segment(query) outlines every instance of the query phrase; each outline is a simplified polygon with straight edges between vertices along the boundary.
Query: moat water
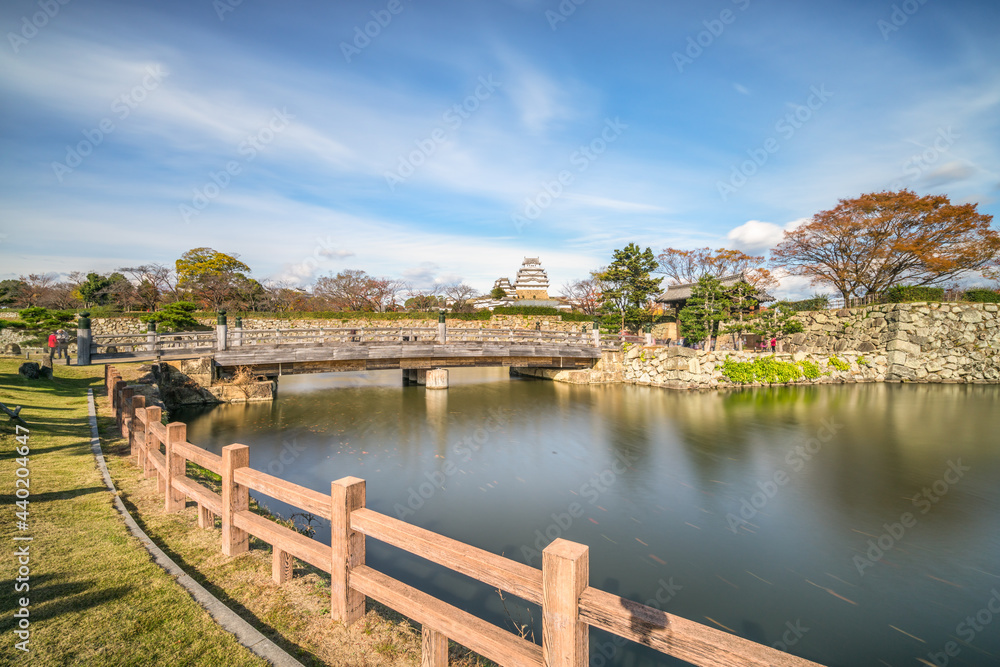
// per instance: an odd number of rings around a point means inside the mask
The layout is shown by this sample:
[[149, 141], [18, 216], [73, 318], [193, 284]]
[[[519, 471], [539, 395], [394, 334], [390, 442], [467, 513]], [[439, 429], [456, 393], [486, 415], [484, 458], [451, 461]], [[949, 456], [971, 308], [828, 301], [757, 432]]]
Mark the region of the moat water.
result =
[[[501, 369], [452, 369], [449, 390], [402, 387], [399, 371], [283, 377], [275, 403], [192, 410], [171, 415], [188, 423], [188, 440], [215, 452], [234, 441], [250, 446], [252, 466], [327, 494], [332, 480], [351, 475], [366, 479], [368, 507], [498, 554], [540, 567], [540, 550], [556, 536], [590, 545], [591, 585], [826, 665], [998, 665], [1000, 657], [1000, 387], [955, 385], [842, 385], [762, 389], [725, 393], [683, 393], [633, 386], [575, 386], [530, 379], [512, 379]], [[539, 609], [488, 587], [370, 539], [367, 548], [369, 565], [499, 625], [528, 624], [541, 641]], [[685, 663], [592, 630], [591, 665], [669, 665]], [[293, 510], [264, 496], [259, 500], [286, 518]], [[318, 523], [316, 537], [329, 543], [328, 525]]]

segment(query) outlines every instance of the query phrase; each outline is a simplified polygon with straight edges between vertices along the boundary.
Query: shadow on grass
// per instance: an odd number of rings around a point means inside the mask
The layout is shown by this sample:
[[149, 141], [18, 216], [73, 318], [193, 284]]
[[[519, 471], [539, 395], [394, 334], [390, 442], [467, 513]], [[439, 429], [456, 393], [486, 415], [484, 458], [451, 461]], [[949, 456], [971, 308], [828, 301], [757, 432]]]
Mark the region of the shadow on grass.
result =
[[[103, 492], [107, 492], [107, 487], [103, 486], [98, 486], [40, 493], [32, 493], [30, 496], [30, 503], [42, 503], [52, 501], [65, 500], [95, 493]], [[0, 496], [4, 500], [8, 500], [12, 505], [14, 501], [13, 494], [9, 494], [5, 496]]]
[[[0, 624], [0, 633], [6, 634], [17, 625], [17, 618], [7, 615], [20, 608], [19, 597], [29, 597], [30, 601], [29, 613], [31, 622], [35, 623], [56, 617], [68, 612], [78, 613], [86, 609], [92, 608], [125, 597], [136, 589], [130, 586], [119, 586], [101, 589], [99, 582], [91, 580], [75, 582], [60, 582], [61, 577], [54, 575], [32, 576], [30, 583], [30, 593], [0, 597], [0, 612], [4, 617]], [[14, 591], [15, 579], [8, 579], [0, 582], [4, 591]]]
[[[248, 622], [286, 652], [308, 665], [323, 667], [327, 664], [309, 650], [289, 640], [237, 600], [233, 598], [223, 589], [217, 586], [160, 539], [158, 535], [144, 521], [138, 508], [127, 495], [123, 494], [121, 498], [125, 506], [143, 531], [149, 536], [151, 540], [195, 581], [206, 589], [226, 606]], [[251, 550], [270, 547], [255, 538], [251, 538]]]

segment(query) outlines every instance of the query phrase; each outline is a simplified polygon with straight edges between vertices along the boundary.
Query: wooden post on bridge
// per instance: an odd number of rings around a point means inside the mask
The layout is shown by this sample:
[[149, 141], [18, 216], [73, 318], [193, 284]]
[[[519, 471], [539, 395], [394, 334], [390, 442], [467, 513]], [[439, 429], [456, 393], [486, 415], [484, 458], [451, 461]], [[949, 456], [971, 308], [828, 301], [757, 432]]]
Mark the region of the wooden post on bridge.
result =
[[77, 366], [91, 365], [91, 351], [92, 337], [91, 324], [88, 311], [80, 312], [77, 329]]
[[543, 601], [542, 605], [543, 627], [542, 647], [544, 664], [548, 667], [587, 667], [589, 663], [589, 625], [580, 619], [579, 608], [580, 597], [589, 584], [589, 547], [559, 538], [544, 549], [542, 555]]
[[350, 528], [350, 517], [353, 510], [365, 508], [366, 496], [365, 480], [354, 477], [346, 477], [331, 483], [332, 512], [331, 531], [332, 564], [331, 571], [331, 615], [334, 620], [350, 625], [365, 615], [365, 595], [349, 587], [350, 569], [365, 564], [366, 548], [364, 534]]
[[217, 337], [217, 349], [223, 351], [227, 349], [227, 327], [226, 310], [219, 310], [218, 314], [216, 331]]
[[234, 513], [249, 510], [249, 488], [236, 484], [233, 476], [236, 469], [249, 466], [249, 447], [241, 444], [231, 444], [222, 449], [222, 547], [223, 554], [230, 557], [248, 552], [248, 533], [234, 526]]
[[447, 334], [445, 314], [443, 310], [439, 311], [438, 328], [438, 343], [442, 345], [446, 343], [447, 338]]

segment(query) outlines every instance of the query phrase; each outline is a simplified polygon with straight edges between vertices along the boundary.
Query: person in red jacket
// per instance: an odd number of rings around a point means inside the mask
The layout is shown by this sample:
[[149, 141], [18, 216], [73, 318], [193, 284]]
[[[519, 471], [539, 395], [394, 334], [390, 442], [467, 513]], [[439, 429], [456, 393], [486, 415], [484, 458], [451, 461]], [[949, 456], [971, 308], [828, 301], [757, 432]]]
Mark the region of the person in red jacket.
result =
[[58, 345], [57, 335], [53, 332], [48, 338], [48, 344], [49, 354], [50, 360], [52, 360]]

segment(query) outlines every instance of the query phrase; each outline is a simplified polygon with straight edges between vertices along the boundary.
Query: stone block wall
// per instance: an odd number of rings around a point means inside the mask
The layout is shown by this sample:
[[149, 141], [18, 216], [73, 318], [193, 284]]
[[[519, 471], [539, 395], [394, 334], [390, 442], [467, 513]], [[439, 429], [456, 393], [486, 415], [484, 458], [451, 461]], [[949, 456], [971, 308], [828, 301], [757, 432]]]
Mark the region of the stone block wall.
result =
[[[309, 318], [293, 319], [259, 318], [247, 317], [242, 320], [243, 330], [310, 328], [364, 328], [425, 327], [434, 328], [438, 325], [436, 319], [414, 320], [396, 320], [354, 319], [350, 320]], [[591, 322], [562, 321], [560, 316], [516, 315], [497, 314], [486, 320], [473, 321], [456, 319], [445, 319], [448, 329], [476, 329], [480, 328], [521, 329], [534, 329], [538, 323], [543, 331], [578, 332], [585, 328], [590, 331]], [[145, 333], [148, 327], [136, 317], [120, 317], [116, 318], [92, 318], [92, 331], [94, 335], [116, 335]], [[200, 324], [212, 327], [216, 325], [216, 317], [197, 318]], [[230, 331], [235, 327], [235, 318], [229, 317]]]
[[[879, 305], [833, 311], [804, 312], [797, 315], [806, 330], [780, 341], [778, 359], [788, 361], [808, 360], [817, 363], [826, 375], [814, 380], [801, 380], [808, 383], [886, 381], [1000, 383], [1000, 315], [997, 304], [914, 303]], [[625, 382], [685, 388], [707, 388], [731, 385], [718, 369], [728, 356], [738, 361], [749, 361], [759, 354], [752, 351], [711, 352], [672, 347], [635, 347], [625, 351], [622, 373]], [[832, 356], [850, 364], [850, 371], [839, 371], [828, 365]]]
[[[711, 389], [740, 386], [754, 386], [760, 384], [740, 385], [732, 383], [722, 372], [722, 366], [727, 358], [740, 362], [750, 362], [759, 357], [772, 355], [751, 350], [741, 351], [721, 351], [715, 352], [679, 347], [645, 347], [633, 346], [623, 354], [623, 381], [628, 383], [682, 389]], [[822, 374], [818, 379], [802, 378], [794, 384], [814, 384], [856, 382], [876, 382], [885, 380], [888, 363], [887, 356], [850, 352], [844, 352], [837, 355], [798, 352], [794, 353], [780, 353], [774, 356], [780, 361], [792, 362], [809, 361], [818, 365]], [[838, 370], [828, 362], [832, 356], [849, 365], [849, 370]]]

